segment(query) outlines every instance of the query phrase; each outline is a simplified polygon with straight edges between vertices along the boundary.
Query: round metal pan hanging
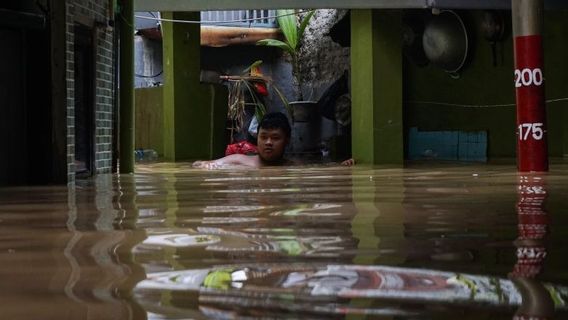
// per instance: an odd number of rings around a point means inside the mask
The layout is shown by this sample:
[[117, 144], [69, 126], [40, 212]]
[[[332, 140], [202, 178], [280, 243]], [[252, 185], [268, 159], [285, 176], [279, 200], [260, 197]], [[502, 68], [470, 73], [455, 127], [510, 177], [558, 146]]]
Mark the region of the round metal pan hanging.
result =
[[469, 45], [467, 32], [464, 24], [461, 18], [454, 11], [448, 10], [443, 10], [437, 15], [432, 16], [430, 20], [426, 23], [422, 39], [425, 54], [431, 63], [450, 73], [455, 74], [462, 68], [466, 61]]
[[430, 62], [424, 52], [423, 43], [422, 39], [425, 25], [424, 20], [424, 11], [408, 11], [403, 15], [402, 34], [403, 53], [408, 60], [414, 64], [420, 67], [426, 66]]

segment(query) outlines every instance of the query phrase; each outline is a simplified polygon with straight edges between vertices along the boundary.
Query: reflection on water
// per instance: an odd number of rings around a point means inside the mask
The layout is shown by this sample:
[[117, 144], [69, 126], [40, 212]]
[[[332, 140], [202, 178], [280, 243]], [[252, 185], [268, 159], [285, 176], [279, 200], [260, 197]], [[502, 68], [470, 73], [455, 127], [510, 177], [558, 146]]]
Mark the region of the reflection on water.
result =
[[547, 253], [544, 241], [548, 233], [549, 217], [544, 208], [544, 204], [547, 197], [546, 176], [537, 174], [520, 174], [518, 178], [518, 191], [519, 197], [517, 205], [518, 219], [518, 237], [515, 242], [517, 261], [511, 274], [511, 278], [517, 286], [523, 297], [523, 303], [515, 314], [515, 319], [549, 319], [554, 315], [555, 305], [558, 294], [563, 304], [566, 300], [563, 294], [548, 284], [544, 284], [535, 279], [541, 273]]
[[128, 228], [120, 222], [135, 211], [122, 209], [121, 204], [135, 193], [133, 189], [125, 191], [109, 176], [102, 176], [91, 183], [79, 183], [75, 189], [64, 187], [35, 187], [0, 189], [0, 309], [0, 318], [6, 319], [144, 319], [146, 311], [131, 299], [131, 292], [136, 283], [144, 278], [144, 272], [138, 264], [133, 263], [130, 252], [133, 246], [144, 239], [144, 231]]
[[191, 169], [188, 164], [155, 164], [139, 166], [135, 175], [101, 176], [94, 180], [78, 182], [76, 188], [46, 187], [0, 189], [0, 314], [7, 319], [178, 319], [341, 318], [362, 315], [391, 319], [530, 319], [565, 319], [568, 297], [568, 270], [563, 254], [568, 228], [564, 195], [568, 194], [568, 163], [555, 163], [547, 175], [518, 175], [512, 165], [461, 165], [413, 166], [403, 169], [359, 167], [304, 167], [234, 171], [207, 171]]

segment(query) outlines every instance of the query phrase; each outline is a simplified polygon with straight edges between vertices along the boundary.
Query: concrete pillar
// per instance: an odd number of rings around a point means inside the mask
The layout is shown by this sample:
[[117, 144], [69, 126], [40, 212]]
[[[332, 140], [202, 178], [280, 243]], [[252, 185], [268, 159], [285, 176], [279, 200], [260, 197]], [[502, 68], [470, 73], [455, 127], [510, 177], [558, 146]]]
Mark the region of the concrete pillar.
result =
[[[222, 155], [224, 142], [224, 121], [227, 109], [226, 92], [223, 87], [204, 84], [200, 84], [200, 28], [199, 24], [163, 22], [163, 38], [164, 94], [164, 156], [166, 160], [172, 161], [202, 159], [209, 159]], [[200, 14], [196, 12], [164, 12], [161, 17], [168, 19], [195, 21], [200, 21]]]
[[134, 170], [134, 26], [134, 21], [133, 0], [120, 0], [120, 58], [120, 105], [119, 109], [120, 117], [120, 126], [119, 131], [120, 137], [119, 141], [120, 161], [119, 173], [132, 173]]
[[404, 159], [402, 93], [402, 54], [401, 31], [401, 12], [397, 10], [351, 10], [351, 61], [352, 81], [351, 85], [352, 99], [352, 150], [353, 156], [359, 163], [370, 164], [402, 164]]
[[542, 32], [544, 4], [544, 0], [512, 0], [512, 15], [515, 57], [515, 69], [514, 73], [516, 92], [517, 114], [517, 156], [518, 170], [522, 172], [541, 171], [548, 171], [548, 156], [544, 82], [544, 56], [542, 44]]

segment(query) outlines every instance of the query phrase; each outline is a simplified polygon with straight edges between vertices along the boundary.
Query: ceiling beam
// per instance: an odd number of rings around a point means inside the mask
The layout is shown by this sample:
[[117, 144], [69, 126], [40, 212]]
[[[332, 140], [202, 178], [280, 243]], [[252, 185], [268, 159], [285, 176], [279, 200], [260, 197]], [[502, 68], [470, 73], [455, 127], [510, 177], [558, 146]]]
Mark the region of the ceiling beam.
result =
[[[278, 9], [282, 8], [291, 9], [323, 9], [327, 8], [342, 9], [409, 9], [413, 8], [422, 9], [430, 8], [449, 9], [511, 9], [511, 0], [272, 0], [268, 1], [264, 0], [242, 0], [238, 1], [232, 0], [134, 0], [134, 5], [135, 11], [197, 11], [230, 10], [263, 9]], [[562, 0], [545, 0], [545, 6], [549, 9], [568, 8], [568, 1]]]
[[428, 0], [428, 8], [453, 9], [511, 9], [511, 1], [515, 0], [454, 0]]
[[314, 8], [312, 9], [331, 8], [341, 9], [372, 8], [427, 8], [429, 0], [324, 0], [273, 0], [269, 1], [263, 0], [242, 0], [238, 1], [232, 0], [134, 0], [135, 11], [197, 11], [220, 10], [272, 9], [281, 9], [279, 8], [293, 9]]

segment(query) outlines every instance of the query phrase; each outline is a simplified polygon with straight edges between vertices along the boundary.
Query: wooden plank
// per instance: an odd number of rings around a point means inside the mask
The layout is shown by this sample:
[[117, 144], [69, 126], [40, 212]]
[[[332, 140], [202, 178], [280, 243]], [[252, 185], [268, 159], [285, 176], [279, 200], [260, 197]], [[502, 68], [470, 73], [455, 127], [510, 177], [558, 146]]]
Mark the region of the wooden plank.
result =
[[242, 45], [246, 44], [253, 45], [258, 41], [264, 39], [276, 39], [280, 37], [279, 29], [275, 28], [255, 28], [233, 27], [207, 26], [201, 26], [201, 46], [222, 47], [232, 45]]

